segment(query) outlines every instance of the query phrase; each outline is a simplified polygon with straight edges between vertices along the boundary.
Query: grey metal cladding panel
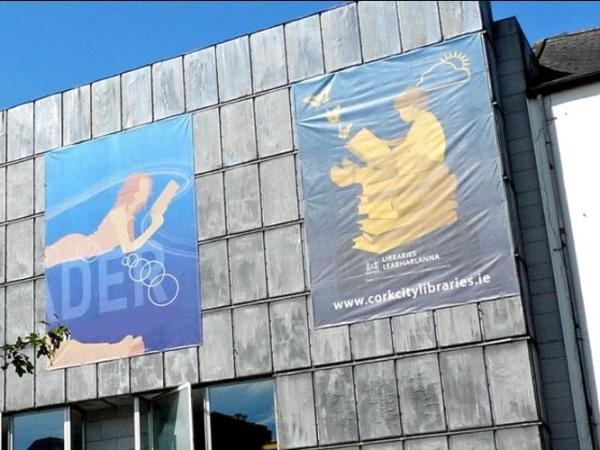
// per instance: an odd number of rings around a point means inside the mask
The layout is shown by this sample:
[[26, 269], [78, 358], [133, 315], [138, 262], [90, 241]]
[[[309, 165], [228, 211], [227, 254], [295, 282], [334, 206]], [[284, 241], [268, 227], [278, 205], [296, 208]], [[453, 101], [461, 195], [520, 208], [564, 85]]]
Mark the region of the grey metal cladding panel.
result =
[[125, 129], [129, 128], [152, 121], [152, 76], [150, 67], [142, 67], [142, 68], [122, 74], [121, 79], [123, 127]]
[[[43, 357], [37, 360], [35, 370], [35, 405], [40, 406], [58, 404], [65, 402], [65, 375], [66, 371], [64, 369], [46, 370], [48, 362], [46, 358]], [[45, 320], [45, 284], [44, 279], [39, 279], [35, 281], [34, 292], [35, 303], [34, 310], [34, 328], [37, 333], [45, 333], [47, 327], [41, 322]]]
[[257, 92], [283, 85], [287, 83], [286, 59], [283, 26], [277, 26], [250, 35], [250, 48], [252, 64], [252, 78], [254, 91]]
[[231, 311], [226, 310], [211, 312], [206, 312], [202, 314], [203, 344], [199, 348], [200, 374], [200, 378], [202, 382], [221, 380], [235, 377], [234, 376], [233, 344]]
[[448, 450], [447, 437], [434, 437], [432, 438], [425, 438], [413, 440], [406, 441], [405, 446], [405, 450]]
[[0, 111], [0, 163], [4, 163], [6, 160], [6, 111]]
[[7, 113], [7, 123], [6, 127], [7, 133], [7, 149], [6, 160], [10, 161], [32, 155], [33, 153], [34, 131], [34, 103], [27, 103], [8, 110]]
[[325, 67], [327, 72], [335, 71], [361, 62], [361, 50], [359, 34], [357, 13], [355, 3], [344, 6], [322, 13], [321, 18]]
[[312, 373], [302, 373], [297, 375], [285, 376], [276, 378], [277, 432], [279, 448], [286, 449], [313, 446], [317, 444], [315, 408]]
[[482, 17], [482, 12], [480, 8], [480, 2], [476, 1], [439, 1], [440, 21], [444, 38], [449, 38], [463, 34], [478, 31], [483, 28]]
[[434, 312], [436, 321], [438, 341], [440, 346], [447, 346], [475, 342], [481, 341], [481, 332], [480, 328], [478, 306], [475, 304], [468, 304], [455, 307], [439, 309]]
[[447, 420], [449, 429], [453, 430], [488, 426], [492, 425], [488, 388], [482, 348], [472, 348], [440, 353], [440, 361], [443, 389], [445, 399]]
[[32, 219], [11, 223], [6, 226], [6, 252], [7, 258], [6, 279], [8, 281], [30, 277], [33, 275], [33, 232], [34, 224]]
[[233, 311], [233, 320], [236, 376], [240, 377], [245, 376], [272, 372], [272, 363], [270, 333], [268, 323], [268, 304], [262, 304], [245, 307], [235, 308]]
[[185, 108], [185, 103], [183, 79], [183, 59], [178, 57], [157, 63], [152, 66], [152, 80], [154, 111], [154, 119], [157, 120], [184, 112]]
[[399, 353], [436, 348], [436, 336], [433, 315], [432, 311], [426, 311], [417, 313], [393, 317], [391, 320], [395, 352]]
[[528, 427], [514, 428], [503, 430], [497, 430], [497, 450], [541, 450], [542, 448], [539, 430], [537, 427], [532, 426]]
[[125, 358], [98, 364], [98, 387], [99, 397], [106, 397], [126, 394], [130, 392], [130, 368], [129, 359]]
[[[0, 283], [4, 283], [6, 276], [5, 255], [5, 251], [0, 250]], [[0, 249], [6, 249], [6, 226], [0, 226]]]
[[44, 272], [44, 230], [45, 228], [44, 217], [35, 217], [34, 220], [34, 275], [42, 275]]
[[35, 212], [38, 213], [43, 212], [45, 208], [45, 159], [43, 156], [35, 159], [34, 162], [34, 182]]
[[356, 406], [354, 391], [352, 370], [351, 366], [315, 372], [314, 377], [319, 443], [323, 445], [356, 441], [358, 437]]
[[115, 76], [110, 78], [101, 80], [92, 84], [91, 90], [92, 110], [92, 135], [95, 137], [119, 131], [121, 127], [121, 85], [120, 76]]
[[256, 139], [255, 134], [253, 101], [250, 99], [226, 105], [221, 108], [221, 124], [222, 138], [223, 164], [227, 166], [237, 164], [255, 159], [257, 156]]
[[170, 351], [164, 353], [165, 375], [165, 387], [169, 387], [178, 386], [187, 383], [193, 384], [197, 383], [199, 379], [198, 366], [198, 353], [196, 347], [191, 347]]
[[218, 94], [215, 46], [213, 46], [184, 56], [185, 93], [186, 95], [187, 111], [213, 105], [218, 103]]
[[354, 369], [359, 430], [361, 440], [399, 436], [401, 433], [400, 416], [394, 364], [393, 360], [375, 363], [359, 365]]
[[395, 442], [391, 442], [379, 443], [367, 445], [363, 445], [362, 448], [364, 450], [402, 450], [403, 448], [403, 442], [399, 441]]
[[349, 330], [348, 325], [321, 329], [311, 329], [310, 334], [313, 363], [315, 365], [320, 365], [339, 362], [349, 361], [351, 357]]
[[526, 331], [523, 307], [521, 297], [520, 296], [485, 302], [481, 303], [480, 307], [482, 318], [483, 332], [486, 340], [495, 339], [525, 334]]
[[233, 238], [229, 242], [229, 247], [231, 279], [231, 292], [232, 302], [236, 303], [265, 298], [267, 293], [263, 236], [262, 232]]
[[[449, 450], [496, 450], [494, 438], [494, 433], [490, 431], [491, 432], [485, 432], [462, 434], [450, 436], [449, 441]], [[516, 446], [513, 450], [517, 450]]]
[[310, 349], [308, 333], [308, 322], [305, 298], [294, 299], [275, 302], [271, 304], [270, 311], [271, 332], [273, 349], [273, 363], [275, 371], [290, 370], [310, 366]]
[[299, 224], [286, 227], [273, 229], [265, 232], [265, 245], [268, 288], [269, 296], [278, 296], [303, 291], [305, 287], [302, 248], [300, 229]]
[[33, 160], [28, 160], [20, 163], [10, 165], [6, 167], [6, 218], [9, 220], [26, 216], [32, 214], [34, 209], [33, 180], [34, 175]]
[[352, 351], [354, 359], [360, 359], [388, 355], [393, 353], [393, 349], [390, 323], [390, 319], [379, 319], [370, 321], [362, 322], [350, 325], [350, 331], [352, 346]]
[[153, 390], [162, 388], [164, 383], [163, 376], [163, 353], [156, 353], [135, 357], [130, 359], [131, 389], [131, 393]]
[[362, 49], [364, 60], [369, 61], [401, 52], [401, 48], [397, 10], [395, 3], [387, 1], [368, 1], [358, 3], [358, 14], [360, 27], [362, 44]]
[[86, 140], [91, 138], [91, 115], [90, 92], [90, 86], [86, 85], [63, 93], [63, 144], [67, 145]]
[[290, 83], [323, 73], [324, 69], [322, 44], [319, 15], [313, 15], [306, 18], [296, 21], [284, 25], [287, 51], [287, 61]]
[[259, 164], [261, 189], [263, 221], [265, 226], [273, 225], [279, 223], [295, 220], [298, 218], [298, 204], [295, 159], [294, 154], [286, 157], [269, 160]]
[[94, 364], [79, 366], [66, 369], [67, 401], [70, 402], [93, 399], [97, 397], [97, 366]]
[[[486, 348], [485, 352], [492, 403], [493, 413], [496, 424], [514, 423], [538, 419], [532, 372], [530, 362], [527, 342], [522, 341], [490, 346]], [[512, 362], [507, 365], [507, 361]]]
[[199, 112], [193, 115], [193, 130], [194, 150], [195, 172], [200, 173], [216, 169], [222, 167], [221, 140], [221, 134], [219, 112], [218, 108], [211, 109]]
[[220, 98], [221, 101], [226, 101], [252, 93], [249, 47], [248, 37], [244, 36], [239, 38], [217, 45], [217, 61], [218, 83]]
[[238, 167], [225, 172], [225, 182], [226, 204], [227, 220], [228, 232], [233, 233], [259, 228], [262, 222], [261, 213], [261, 204], [259, 183], [258, 168], [258, 164], [254, 164], [246, 166]]
[[5, 190], [6, 184], [6, 168], [1, 166], [0, 171], [0, 222], [4, 222], [6, 219], [6, 194]]
[[292, 136], [291, 113], [291, 108], [288, 89], [281, 89], [255, 98], [256, 127], [258, 150], [259, 156], [264, 157], [288, 151], [293, 148]]
[[441, 34], [439, 14], [436, 1], [397, 1], [402, 47], [404, 51], [437, 42], [441, 40]]
[[25, 282], [17, 284], [6, 286], [6, 342], [13, 343], [20, 337], [27, 335], [34, 330], [34, 282]]
[[[29, 375], [21, 377], [18, 376], [12, 366], [7, 369], [5, 373], [6, 384], [5, 389], [5, 410], [19, 410], [34, 407], [34, 377]], [[33, 349], [26, 349], [24, 352], [31, 360], [35, 359]]]
[[62, 99], [60, 94], [56, 94], [39, 100], [35, 102], [35, 153], [39, 153], [51, 149], [60, 147], [62, 139]]
[[223, 306], [230, 304], [229, 271], [227, 243], [225, 240], [200, 245], [199, 253], [200, 257], [201, 288], [202, 308], [207, 309]]
[[402, 413], [402, 423], [405, 434], [411, 434], [440, 431], [445, 429], [445, 423], [442, 399], [442, 392], [437, 355], [432, 354], [401, 359], [397, 361], [397, 371], [398, 387], [400, 398], [400, 409]]
[[[5, 342], [5, 324], [6, 326], [5, 319], [5, 307], [6, 303], [5, 296], [5, 288], [0, 286], [0, 346], [4, 346]], [[0, 402], [2, 399], [0, 396]]]
[[200, 177], [196, 179], [196, 193], [197, 213], [198, 235], [201, 240], [224, 235], [226, 231], [225, 218], [225, 209], [223, 179], [223, 173], [216, 173], [209, 175]]

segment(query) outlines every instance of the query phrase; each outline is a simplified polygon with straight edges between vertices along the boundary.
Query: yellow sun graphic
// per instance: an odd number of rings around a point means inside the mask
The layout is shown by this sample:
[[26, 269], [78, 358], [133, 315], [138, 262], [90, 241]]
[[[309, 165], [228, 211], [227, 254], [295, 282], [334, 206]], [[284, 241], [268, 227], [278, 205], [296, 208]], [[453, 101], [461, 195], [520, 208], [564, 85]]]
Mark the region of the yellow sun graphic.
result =
[[453, 67], [458, 70], [468, 70], [470, 64], [469, 59], [465, 53], [458, 51], [453, 52], [449, 52], [443, 55], [440, 59], [440, 63], [447, 63], [452, 64]]

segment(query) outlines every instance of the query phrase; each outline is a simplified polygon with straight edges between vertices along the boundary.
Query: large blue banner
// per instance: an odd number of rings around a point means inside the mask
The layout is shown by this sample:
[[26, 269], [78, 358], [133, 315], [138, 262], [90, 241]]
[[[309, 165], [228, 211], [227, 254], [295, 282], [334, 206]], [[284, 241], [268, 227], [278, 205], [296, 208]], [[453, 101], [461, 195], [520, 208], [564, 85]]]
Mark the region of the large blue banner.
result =
[[353, 322], [435, 307], [512, 295], [519, 293], [499, 152], [494, 132], [495, 127], [481, 37], [475, 34], [303, 82], [294, 86], [294, 101], [305, 206], [305, 221], [315, 324], [319, 326]]
[[200, 300], [191, 120], [189, 116], [182, 116], [50, 152], [45, 157], [46, 188], [45, 239], [46, 317], [49, 326], [65, 323], [73, 337], [62, 345], [52, 362], [54, 368], [141, 354], [148, 352], [196, 344], [201, 341]]

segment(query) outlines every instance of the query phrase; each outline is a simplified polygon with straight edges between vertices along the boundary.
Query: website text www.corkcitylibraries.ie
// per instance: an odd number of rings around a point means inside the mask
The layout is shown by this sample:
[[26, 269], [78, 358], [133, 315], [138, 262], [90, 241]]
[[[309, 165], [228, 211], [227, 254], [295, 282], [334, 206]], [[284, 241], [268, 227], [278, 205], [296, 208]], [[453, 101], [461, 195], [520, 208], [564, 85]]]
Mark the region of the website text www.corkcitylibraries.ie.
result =
[[455, 278], [452, 280], [436, 283], [424, 282], [411, 287], [404, 287], [395, 291], [388, 289], [387, 291], [367, 296], [346, 299], [333, 302], [334, 309], [339, 310], [371, 305], [391, 301], [410, 299], [414, 299], [420, 296], [441, 292], [463, 289], [489, 283], [491, 282], [491, 276], [488, 274], [477, 274], [477, 275], [464, 278]]

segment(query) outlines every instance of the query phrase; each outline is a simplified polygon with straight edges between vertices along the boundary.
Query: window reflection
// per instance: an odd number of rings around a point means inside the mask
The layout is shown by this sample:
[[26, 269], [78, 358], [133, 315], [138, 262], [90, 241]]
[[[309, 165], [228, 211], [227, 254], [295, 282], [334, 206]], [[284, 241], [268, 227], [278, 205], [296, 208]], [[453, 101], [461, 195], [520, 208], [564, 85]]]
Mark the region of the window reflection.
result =
[[63, 450], [64, 446], [64, 409], [49, 410], [38, 412], [15, 415], [13, 419], [12, 433], [13, 437], [13, 446], [12, 450]]
[[229, 450], [233, 449], [256, 450], [272, 450], [277, 448], [276, 439], [275, 414], [273, 396], [273, 382], [269, 380], [257, 382], [250, 382], [211, 388], [208, 389], [211, 415], [210, 413], [212, 445], [212, 450]]

